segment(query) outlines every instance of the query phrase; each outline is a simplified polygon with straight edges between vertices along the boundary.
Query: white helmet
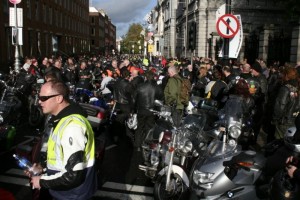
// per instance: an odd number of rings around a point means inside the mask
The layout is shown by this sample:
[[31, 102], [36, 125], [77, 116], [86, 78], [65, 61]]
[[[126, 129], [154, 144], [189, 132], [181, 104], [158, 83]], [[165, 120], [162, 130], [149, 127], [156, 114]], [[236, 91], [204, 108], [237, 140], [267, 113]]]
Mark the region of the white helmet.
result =
[[191, 101], [189, 101], [188, 105], [185, 109], [186, 113], [189, 114], [193, 114], [194, 105], [193, 105]]

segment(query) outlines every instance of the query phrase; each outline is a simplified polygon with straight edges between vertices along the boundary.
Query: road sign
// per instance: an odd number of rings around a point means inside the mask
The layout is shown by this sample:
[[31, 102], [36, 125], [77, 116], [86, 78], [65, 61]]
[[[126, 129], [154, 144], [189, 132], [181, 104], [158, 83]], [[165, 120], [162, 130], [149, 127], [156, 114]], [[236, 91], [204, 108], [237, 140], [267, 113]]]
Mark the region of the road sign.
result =
[[151, 38], [149, 41], [148, 39], [148, 44], [153, 44], [153, 40]]
[[216, 24], [218, 20], [221, 16], [225, 15], [226, 8], [226, 4], [224, 4], [220, 6], [216, 12]]
[[154, 52], [153, 51], [154, 46], [149, 44], [148, 47], [148, 52], [150, 53]]
[[218, 19], [216, 26], [217, 30], [217, 31], [220, 36], [224, 38], [233, 38], [237, 33], [239, 31], [240, 25], [239, 21], [234, 15], [230, 14], [226, 14], [222, 16]]
[[10, 3], [14, 4], [18, 4], [22, 1], [20, 0], [9, 0], [10, 2]]
[[[10, 7], [9, 10], [9, 26], [14, 27], [16, 26], [16, 21], [15, 17], [16, 17], [15, 11], [13, 7]], [[23, 8], [17, 8], [17, 23], [18, 27], [23, 27]]]
[[[232, 38], [229, 41], [229, 53], [228, 57], [231, 58], [237, 58], [239, 54], [243, 41], [243, 31], [241, 17], [240, 15], [235, 15], [235, 17], [239, 20], [240, 26], [238, 33]], [[222, 46], [222, 48], [219, 53], [219, 57], [223, 57], [224, 50], [224, 46]]]

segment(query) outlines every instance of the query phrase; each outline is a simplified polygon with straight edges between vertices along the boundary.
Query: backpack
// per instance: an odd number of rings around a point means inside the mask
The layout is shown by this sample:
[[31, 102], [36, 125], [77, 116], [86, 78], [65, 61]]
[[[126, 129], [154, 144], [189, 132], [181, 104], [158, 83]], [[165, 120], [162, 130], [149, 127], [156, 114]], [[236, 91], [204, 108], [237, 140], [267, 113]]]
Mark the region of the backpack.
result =
[[185, 78], [180, 78], [179, 80], [181, 81], [181, 85], [180, 90], [178, 94], [178, 97], [181, 103], [185, 106], [187, 106], [189, 104], [191, 88], [192, 88], [192, 85], [189, 79]]

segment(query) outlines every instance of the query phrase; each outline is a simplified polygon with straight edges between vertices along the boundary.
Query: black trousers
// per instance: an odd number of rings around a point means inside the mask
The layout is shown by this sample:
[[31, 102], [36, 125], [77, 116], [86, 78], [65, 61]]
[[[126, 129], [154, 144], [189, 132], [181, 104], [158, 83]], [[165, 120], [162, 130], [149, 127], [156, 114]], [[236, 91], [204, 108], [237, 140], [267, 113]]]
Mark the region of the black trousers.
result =
[[146, 135], [150, 129], [154, 126], [155, 122], [155, 117], [152, 115], [143, 115], [138, 113], [137, 116], [138, 123], [137, 128], [135, 132], [135, 140], [134, 145], [136, 148], [141, 147], [143, 140], [145, 139]]

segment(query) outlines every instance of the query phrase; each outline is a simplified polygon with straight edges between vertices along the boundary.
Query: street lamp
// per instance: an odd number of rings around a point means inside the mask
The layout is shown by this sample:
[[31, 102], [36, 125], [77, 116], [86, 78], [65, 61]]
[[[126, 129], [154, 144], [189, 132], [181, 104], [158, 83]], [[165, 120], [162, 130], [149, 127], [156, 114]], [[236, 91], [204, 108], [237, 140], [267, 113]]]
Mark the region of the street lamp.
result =
[[135, 47], [133, 43], [132, 48], [132, 52], [134, 55], [134, 47]]
[[19, 52], [18, 47], [19, 42], [18, 39], [18, 28], [17, 11], [17, 6], [15, 6], [21, 2], [21, 0], [9, 0], [10, 2], [10, 3], [14, 4], [15, 21], [15, 27], [13, 29], [13, 37], [15, 37], [15, 65], [14, 63], [15, 67], [15, 72], [18, 73], [20, 68]]

